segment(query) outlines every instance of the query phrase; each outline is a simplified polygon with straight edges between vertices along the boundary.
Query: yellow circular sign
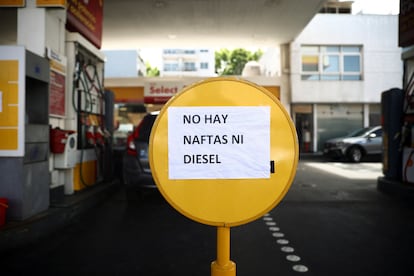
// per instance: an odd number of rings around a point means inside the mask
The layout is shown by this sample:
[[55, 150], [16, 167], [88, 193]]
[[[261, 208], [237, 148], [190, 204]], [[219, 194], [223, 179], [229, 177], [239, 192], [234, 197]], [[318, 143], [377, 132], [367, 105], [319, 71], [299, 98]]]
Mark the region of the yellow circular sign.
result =
[[151, 170], [156, 183], [161, 193], [176, 210], [191, 219], [208, 225], [229, 227], [244, 224], [259, 218], [276, 206], [286, 194], [294, 178], [298, 161], [298, 146], [295, 128], [288, 114], [278, 99], [265, 89], [249, 82], [231, 78], [211, 78], [186, 88], [168, 101], [159, 114], [151, 132], [149, 152]]

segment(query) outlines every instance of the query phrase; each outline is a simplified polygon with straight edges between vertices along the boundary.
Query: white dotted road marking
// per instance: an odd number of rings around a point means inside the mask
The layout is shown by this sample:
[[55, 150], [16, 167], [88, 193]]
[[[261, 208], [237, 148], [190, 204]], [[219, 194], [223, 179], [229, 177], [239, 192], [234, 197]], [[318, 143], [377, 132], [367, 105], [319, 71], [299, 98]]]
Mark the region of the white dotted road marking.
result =
[[299, 256], [295, 255], [287, 255], [286, 258], [287, 260], [293, 262], [297, 262], [301, 260], [301, 258]]
[[281, 246], [281, 251], [286, 253], [290, 253], [294, 252], [294, 248], [289, 246], [283, 246], [282, 248]]
[[280, 231], [280, 228], [278, 227], [269, 227], [269, 230], [273, 232], [275, 232]]
[[309, 270], [306, 266], [302, 265], [295, 265], [292, 267], [294, 271], [299, 272], [307, 272]]
[[[276, 243], [283, 246], [280, 249], [282, 252], [287, 253], [286, 258], [287, 261], [294, 262], [298, 262], [301, 260], [300, 256], [293, 254], [289, 254], [295, 251], [295, 250], [292, 246], [286, 246], [290, 243], [288, 239], [282, 237], [286, 237], [284, 233], [280, 232], [280, 228], [275, 226], [276, 224], [270, 214], [266, 214], [263, 218], [263, 220], [268, 227], [269, 231], [272, 232], [272, 236], [276, 238]], [[307, 272], [310, 270], [304, 265], [300, 264], [296, 264], [292, 266], [292, 268], [295, 272]]]
[[286, 236], [282, 233], [278, 232], [274, 232], [273, 234], [272, 232], [272, 236], [279, 238]]
[[279, 244], [284, 245], [289, 244], [289, 241], [285, 239], [277, 239], [276, 243], [277, 242]]

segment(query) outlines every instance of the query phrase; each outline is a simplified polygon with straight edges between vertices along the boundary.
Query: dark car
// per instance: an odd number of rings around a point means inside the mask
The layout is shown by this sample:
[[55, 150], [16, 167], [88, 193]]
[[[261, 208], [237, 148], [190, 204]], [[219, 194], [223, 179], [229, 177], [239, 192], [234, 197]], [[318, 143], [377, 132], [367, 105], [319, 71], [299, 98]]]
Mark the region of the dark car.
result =
[[338, 159], [344, 157], [348, 159], [353, 162], [360, 162], [365, 156], [372, 155], [378, 155], [382, 154], [382, 126], [375, 126], [373, 127], [368, 127], [357, 130], [344, 137], [341, 137], [328, 140], [324, 143], [323, 154], [330, 158]]
[[133, 132], [127, 137], [127, 148], [123, 158], [123, 181], [127, 190], [127, 193], [131, 193], [135, 191], [141, 192], [143, 188], [156, 188], [156, 185], [152, 176], [149, 164], [148, 152], [150, 135], [152, 127], [159, 113], [158, 111], [146, 114], [139, 124], [135, 128]]

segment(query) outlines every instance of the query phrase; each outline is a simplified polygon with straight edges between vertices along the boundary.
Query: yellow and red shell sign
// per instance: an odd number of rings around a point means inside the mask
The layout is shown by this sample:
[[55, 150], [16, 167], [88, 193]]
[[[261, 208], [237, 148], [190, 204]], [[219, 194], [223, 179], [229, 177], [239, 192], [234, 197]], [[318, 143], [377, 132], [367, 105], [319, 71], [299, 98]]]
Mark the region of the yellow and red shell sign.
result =
[[103, 17], [103, 0], [96, 1], [88, 0], [67, 0], [67, 16], [66, 29], [72, 32], [79, 32], [87, 39], [99, 49], [101, 48], [102, 39]]

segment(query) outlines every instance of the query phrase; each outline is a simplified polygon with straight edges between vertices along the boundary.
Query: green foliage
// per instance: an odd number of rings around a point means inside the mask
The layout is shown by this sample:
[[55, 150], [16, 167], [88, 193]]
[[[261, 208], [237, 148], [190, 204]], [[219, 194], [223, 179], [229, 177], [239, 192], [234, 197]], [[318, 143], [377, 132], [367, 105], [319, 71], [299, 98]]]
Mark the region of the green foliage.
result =
[[219, 75], [241, 75], [243, 69], [245, 65], [248, 61], [258, 61], [263, 54], [263, 53], [260, 49], [253, 53], [247, 50], [240, 48], [238, 48], [231, 51], [227, 49], [223, 49], [215, 52], [215, 72]]
[[160, 76], [160, 70], [156, 67], [153, 68], [149, 63], [146, 63], [146, 73], [147, 77], [153, 77]]

